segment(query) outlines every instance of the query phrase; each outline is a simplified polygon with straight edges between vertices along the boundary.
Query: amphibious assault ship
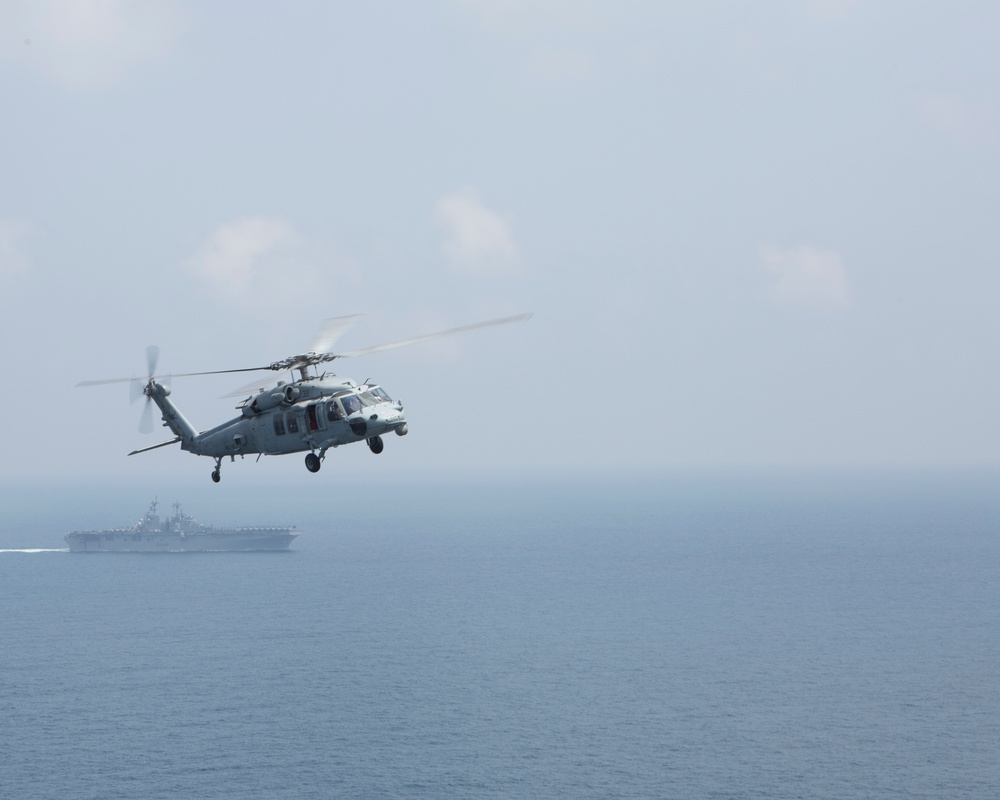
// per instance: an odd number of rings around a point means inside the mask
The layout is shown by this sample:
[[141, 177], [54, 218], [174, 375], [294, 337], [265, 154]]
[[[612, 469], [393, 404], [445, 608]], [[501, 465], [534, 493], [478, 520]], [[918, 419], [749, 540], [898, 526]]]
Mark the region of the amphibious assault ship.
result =
[[134, 526], [100, 531], [75, 531], [65, 535], [70, 552], [195, 552], [218, 551], [267, 551], [286, 550], [299, 532], [293, 527], [277, 527], [265, 526], [255, 527], [221, 528], [203, 525], [182, 511], [179, 503], [173, 503], [174, 514], [161, 520], [156, 510], [159, 502], [154, 500], [143, 518]]

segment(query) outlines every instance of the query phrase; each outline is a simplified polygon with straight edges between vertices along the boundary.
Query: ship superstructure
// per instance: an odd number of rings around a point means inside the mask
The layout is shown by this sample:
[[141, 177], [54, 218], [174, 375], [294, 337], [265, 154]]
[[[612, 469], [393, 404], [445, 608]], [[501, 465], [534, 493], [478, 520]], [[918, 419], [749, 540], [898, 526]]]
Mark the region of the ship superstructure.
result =
[[65, 539], [71, 552], [196, 552], [219, 551], [266, 551], [287, 550], [292, 540], [300, 534], [294, 527], [272, 526], [261, 526], [222, 528], [201, 524], [191, 516], [183, 512], [179, 503], [173, 503], [174, 514], [161, 519], [157, 512], [158, 502], [154, 499], [145, 515], [133, 526], [99, 531], [75, 531], [66, 535]]

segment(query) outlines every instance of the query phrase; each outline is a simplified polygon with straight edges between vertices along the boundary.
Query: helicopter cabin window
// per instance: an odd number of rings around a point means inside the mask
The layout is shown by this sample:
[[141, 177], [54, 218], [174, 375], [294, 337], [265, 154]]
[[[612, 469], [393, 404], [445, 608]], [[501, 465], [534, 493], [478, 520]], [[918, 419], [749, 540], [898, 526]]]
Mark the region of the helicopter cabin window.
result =
[[362, 405], [360, 399], [355, 395], [347, 395], [340, 399], [347, 415], [351, 415], [361, 410]]
[[299, 433], [299, 428], [298, 421], [296, 417], [294, 412], [288, 412], [286, 416], [287, 418], [287, 427], [289, 433]]
[[285, 435], [285, 428], [282, 415], [280, 414], [273, 414], [274, 427], [274, 431], [276, 435]]
[[327, 405], [327, 420], [333, 422], [342, 420], [344, 416], [336, 401], [330, 401]]

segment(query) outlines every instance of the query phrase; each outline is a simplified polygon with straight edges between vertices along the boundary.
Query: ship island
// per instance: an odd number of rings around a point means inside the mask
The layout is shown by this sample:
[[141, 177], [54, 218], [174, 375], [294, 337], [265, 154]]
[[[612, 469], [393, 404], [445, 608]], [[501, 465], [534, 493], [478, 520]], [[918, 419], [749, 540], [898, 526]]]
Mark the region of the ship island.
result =
[[133, 526], [99, 531], [72, 531], [64, 537], [71, 552], [213, 552], [240, 551], [286, 551], [300, 532], [293, 526], [258, 526], [225, 528], [201, 524], [191, 516], [183, 512], [179, 503], [173, 503], [174, 514], [161, 519], [157, 512], [158, 502], [154, 499], [145, 515]]

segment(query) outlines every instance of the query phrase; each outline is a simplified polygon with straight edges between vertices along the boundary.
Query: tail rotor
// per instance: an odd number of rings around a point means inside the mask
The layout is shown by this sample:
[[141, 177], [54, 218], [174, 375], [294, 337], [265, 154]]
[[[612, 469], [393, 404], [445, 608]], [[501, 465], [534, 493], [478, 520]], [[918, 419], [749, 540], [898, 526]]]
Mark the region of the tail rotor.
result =
[[[145, 388], [154, 377], [160, 351], [158, 347], [152, 345], [146, 348], [148, 372], [146, 380], [135, 378], [130, 381], [130, 402], [134, 404], [139, 397], [145, 394]], [[153, 415], [151, 398], [146, 395], [143, 409], [138, 429], [140, 433], [147, 434], [153, 431]]]

